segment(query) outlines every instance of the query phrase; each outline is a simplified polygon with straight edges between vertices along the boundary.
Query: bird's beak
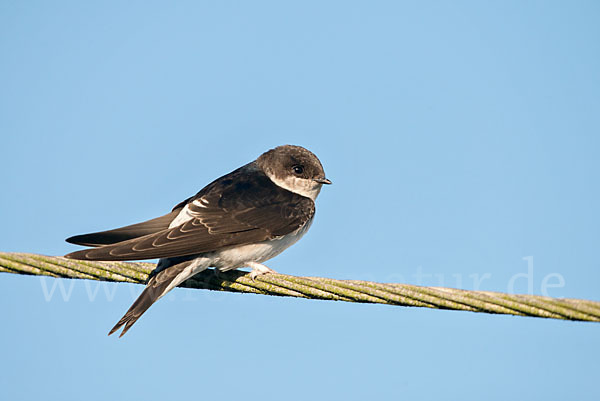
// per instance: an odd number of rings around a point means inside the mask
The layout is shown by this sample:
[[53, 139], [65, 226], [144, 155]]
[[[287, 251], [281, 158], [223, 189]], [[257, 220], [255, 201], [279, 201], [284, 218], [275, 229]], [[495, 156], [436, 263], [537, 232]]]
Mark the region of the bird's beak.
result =
[[321, 184], [325, 184], [329, 185], [333, 183], [328, 179], [326, 178], [316, 178], [313, 180]]

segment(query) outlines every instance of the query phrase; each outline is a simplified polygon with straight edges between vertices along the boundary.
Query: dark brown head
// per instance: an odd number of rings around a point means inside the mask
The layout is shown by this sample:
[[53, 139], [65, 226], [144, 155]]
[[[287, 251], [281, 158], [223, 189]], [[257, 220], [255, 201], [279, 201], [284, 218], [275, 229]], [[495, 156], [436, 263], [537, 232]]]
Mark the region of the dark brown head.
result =
[[323, 184], [332, 184], [326, 177], [321, 163], [317, 157], [311, 152], [303, 147], [291, 145], [283, 145], [270, 150], [262, 154], [257, 160], [258, 167], [276, 184], [288, 190], [315, 200]]

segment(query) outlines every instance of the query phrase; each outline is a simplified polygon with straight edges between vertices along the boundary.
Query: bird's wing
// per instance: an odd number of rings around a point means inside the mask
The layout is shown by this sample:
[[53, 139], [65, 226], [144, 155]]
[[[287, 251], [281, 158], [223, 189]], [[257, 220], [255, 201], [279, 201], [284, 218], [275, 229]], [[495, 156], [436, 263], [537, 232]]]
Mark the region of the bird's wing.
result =
[[188, 214], [189, 219], [178, 226], [110, 245], [79, 251], [66, 255], [67, 258], [87, 260], [135, 260], [182, 256], [213, 251], [224, 247], [254, 243], [278, 237], [296, 231], [312, 218], [315, 208], [312, 200], [286, 190], [276, 185], [265, 175], [257, 171], [249, 172], [241, 168], [211, 183], [190, 200], [180, 212]]
[[66, 239], [67, 242], [74, 244], [93, 247], [98, 247], [117, 243], [155, 233], [167, 229], [172, 221], [180, 212], [181, 208], [157, 218], [143, 222], [115, 229], [99, 232], [74, 236]]

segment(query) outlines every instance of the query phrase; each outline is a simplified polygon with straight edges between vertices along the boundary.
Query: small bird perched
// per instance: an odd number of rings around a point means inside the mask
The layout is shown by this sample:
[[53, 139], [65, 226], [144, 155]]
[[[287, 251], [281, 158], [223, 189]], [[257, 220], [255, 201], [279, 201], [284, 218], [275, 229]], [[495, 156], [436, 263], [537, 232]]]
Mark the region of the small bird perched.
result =
[[126, 313], [110, 331], [109, 336], [123, 326], [122, 337], [150, 306], [172, 289], [194, 275], [210, 267], [223, 271], [245, 267], [252, 267], [251, 277], [275, 271], [261, 264], [277, 255], [300, 239], [310, 227], [315, 211], [315, 201], [323, 184], [332, 184], [326, 177], [321, 163], [313, 153], [300, 146], [284, 145], [265, 152], [257, 159], [210, 183], [195, 195], [179, 203], [166, 215], [144, 222], [112, 230], [70, 237], [66, 241], [75, 244], [94, 247], [65, 255], [65, 258], [100, 261], [122, 261], [160, 258], [144, 290]]

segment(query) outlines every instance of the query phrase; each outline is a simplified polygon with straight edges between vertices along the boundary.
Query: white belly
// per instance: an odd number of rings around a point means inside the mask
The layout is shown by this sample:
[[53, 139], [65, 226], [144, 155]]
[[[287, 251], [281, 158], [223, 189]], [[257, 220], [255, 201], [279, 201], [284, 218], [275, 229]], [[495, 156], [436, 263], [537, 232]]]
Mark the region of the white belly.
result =
[[207, 256], [212, 260], [211, 266], [215, 267], [222, 271], [234, 269], [246, 266], [248, 262], [252, 262], [261, 263], [276, 256], [299, 240], [306, 232], [312, 223], [312, 219], [297, 231], [276, 239], [254, 244], [245, 245], [233, 247], [214, 252]]

